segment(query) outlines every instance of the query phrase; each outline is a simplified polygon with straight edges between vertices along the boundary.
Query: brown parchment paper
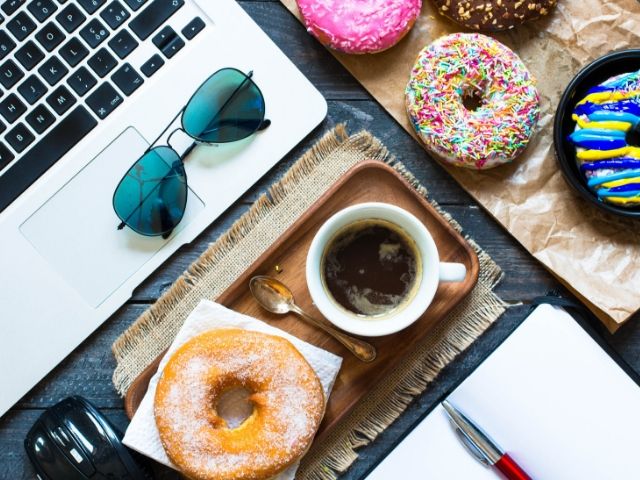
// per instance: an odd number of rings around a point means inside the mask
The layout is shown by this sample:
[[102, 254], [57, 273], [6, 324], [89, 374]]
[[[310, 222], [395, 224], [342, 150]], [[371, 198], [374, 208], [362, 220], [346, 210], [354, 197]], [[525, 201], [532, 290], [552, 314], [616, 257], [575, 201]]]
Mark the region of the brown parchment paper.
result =
[[[537, 133], [524, 155], [513, 164], [483, 172], [447, 167], [448, 172], [533, 255], [586, 303], [610, 330], [614, 331], [640, 307], [640, 223], [611, 216], [598, 210], [581, 199], [566, 185], [556, 164], [552, 140], [553, 118], [560, 96], [571, 79], [585, 63], [613, 50], [640, 46], [640, 3], [635, 0], [559, 0], [557, 8], [545, 18], [493, 36], [517, 52], [536, 77], [542, 100], [541, 114]], [[421, 15], [411, 32], [396, 47], [375, 55], [349, 55], [331, 52], [406, 130], [415, 136], [404, 108], [404, 90], [413, 64], [420, 50], [439, 36], [465, 30], [438, 13], [430, 0], [424, 0]], [[290, 11], [300, 18], [294, 0], [281, 0]], [[511, 272], [515, 275], [527, 275], [527, 272]], [[425, 161], [431, 161], [425, 153]]]

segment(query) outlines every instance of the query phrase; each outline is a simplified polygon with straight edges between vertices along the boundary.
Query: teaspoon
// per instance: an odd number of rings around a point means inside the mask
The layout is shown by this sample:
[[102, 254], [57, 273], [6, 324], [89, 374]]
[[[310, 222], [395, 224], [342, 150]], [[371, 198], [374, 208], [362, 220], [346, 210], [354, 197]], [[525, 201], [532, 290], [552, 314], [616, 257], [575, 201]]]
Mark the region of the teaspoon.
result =
[[254, 276], [250, 282], [250, 288], [251, 292], [260, 305], [268, 311], [280, 315], [292, 312], [298, 315], [312, 325], [323, 330], [333, 337], [353, 353], [356, 357], [364, 362], [372, 362], [376, 357], [376, 350], [374, 346], [364, 341], [354, 338], [339, 331], [330, 326], [324, 324], [309, 315], [296, 305], [294, 299], [293, 294], [289, 288], [277, 279], [266, 276]]

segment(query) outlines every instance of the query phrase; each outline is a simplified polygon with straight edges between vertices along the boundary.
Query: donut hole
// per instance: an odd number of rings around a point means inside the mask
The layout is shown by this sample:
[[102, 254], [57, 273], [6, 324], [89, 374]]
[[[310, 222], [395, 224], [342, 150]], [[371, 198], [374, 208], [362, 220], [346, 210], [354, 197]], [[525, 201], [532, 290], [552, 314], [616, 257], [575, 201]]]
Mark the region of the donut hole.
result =
[[636, 124], [627, 131], [626, 136], [626, 141], [628, 145], [635, 147], [640, 147], [640, 124]]
[[469, 90], [464, 92], [462, 99], [463, 106], [469, 111], [475, 111], [484, 104], [484, 98], [481, 92], [474, 90]]
[[229, 429], [235, 429], [239, 427], [253, 414], [255, 406], [250, 397], [254, 393], [244, 387], [241, 386], [237, 387], [231, 387], [225, 390], [218, 398], [214, 406], [218, 416], [225, 420], [226, 424]]

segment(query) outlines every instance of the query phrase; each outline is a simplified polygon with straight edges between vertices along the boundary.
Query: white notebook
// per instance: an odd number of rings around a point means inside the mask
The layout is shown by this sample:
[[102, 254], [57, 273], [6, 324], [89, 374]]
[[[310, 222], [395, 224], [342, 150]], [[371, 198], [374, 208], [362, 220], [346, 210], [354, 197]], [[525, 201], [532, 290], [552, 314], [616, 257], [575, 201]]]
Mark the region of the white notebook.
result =
[[[509, 338], [462, 383], [450, 395], [449, 400], [478, 424], [536, 480], [604, 480], [640, 478], [640, 455], [637, 448], [640, 435], [640, 388], [564, 310], [546, 304], [538, 307]], [[438, 406], [372, 471], [367, 480], [387, 480], [403, 478], [419, 478], [427, 480], [494, 480], [499, 478], [495, 471], [486, 467], [473, 458], [460, 442], [450, 424], [443, 408]]]

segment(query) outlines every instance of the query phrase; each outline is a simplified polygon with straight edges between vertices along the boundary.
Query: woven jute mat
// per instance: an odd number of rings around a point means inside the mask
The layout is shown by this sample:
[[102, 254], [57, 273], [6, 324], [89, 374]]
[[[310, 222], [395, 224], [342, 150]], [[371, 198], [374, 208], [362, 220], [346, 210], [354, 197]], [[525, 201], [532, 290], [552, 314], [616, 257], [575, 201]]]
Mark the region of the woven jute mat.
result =
[[[172, 342], [185, 319], [202, 298], [215, 299], [242, 273], [344, 173], [359, 162], [372, 159], [388, 163], [401, 173], [426, 197], [428, 192], [387, 150], [380, 141], [365, 131], [349, 136], [341, 124], [328, 133], [295, 163], [279, 182], [275, 184], [224, 234], [203, 253], [160, 299], [117, 339], [112, 348], [117, 364], [113, 377], [115, 388], [124, 395], [134, 379]], [[314, 444], [303, 460], [297, 479], [334, 479], [357, 459], [356, 449], [367, 444], [388, 427], [455, 356], [464, 350], [504, 312], [506, 304], [492, 292], [501, 275], [500, 267], [471, 239], [466, 238], [478, 254], [480, 265], [479, 281], [471, 294], [448, 315], [429, 336], [385, 382], [374, 387], [369, 395], [319, 444]], [[431, 201], [457, 230], [461, 231], [460, 225]]]

